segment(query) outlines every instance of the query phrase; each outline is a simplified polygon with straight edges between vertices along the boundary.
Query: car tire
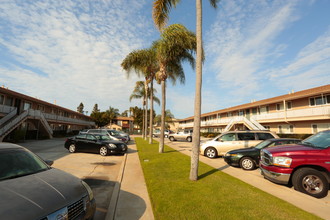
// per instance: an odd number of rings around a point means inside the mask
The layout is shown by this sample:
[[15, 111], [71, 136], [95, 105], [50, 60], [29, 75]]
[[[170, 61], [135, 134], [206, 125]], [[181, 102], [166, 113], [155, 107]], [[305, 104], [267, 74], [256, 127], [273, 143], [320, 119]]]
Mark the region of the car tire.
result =
[[213, 147], [209, 147], [205, 149], [205, 156], [207, 156], [209, 158], [213, 159], [217, 157], [218, 155], [218, 154], [217, 150]]
[[69, 147], [69, 149], [68, 149], [70, 153], [75, 153], [76, 152], [76, 148], [75, 144], [70, 144]]
[[301, 192], [309, 195], [316, 198], [322, 198], [326, 196], [327, 196], [329, 188], [329, 184], [326, 178], [323, 174], [323, 173], [315, 169], [311, 168], [301, 168], [296, 171], [293, 175], [292, 179], [292, 183], [294, 187], [294, 189]]
[[99, 151], [100, 155], [103, 156], [107, 156], [108, 152], [108, 148], [104, 146], [102, 146]]
[[187, 137], [187, 139], [185, 139], [189, 142], [192, 142], [192, 137]]
[[252, 170], [256, 169], [256, 165], [253, 159], [249, 157], [243, 157], [240, 161], [240, 167], [244, 170]]
[[169, 139], [171, 141], [175, 141], [175, 138], [172, 136], [170, 136]]

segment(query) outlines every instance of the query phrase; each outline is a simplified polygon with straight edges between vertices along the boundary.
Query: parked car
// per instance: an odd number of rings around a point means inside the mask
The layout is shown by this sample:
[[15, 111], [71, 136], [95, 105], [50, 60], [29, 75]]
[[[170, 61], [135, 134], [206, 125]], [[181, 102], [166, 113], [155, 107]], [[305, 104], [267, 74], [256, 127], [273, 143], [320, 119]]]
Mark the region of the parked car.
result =
[[[159, 130], [155, 130], [153, 133], [153, 137], [160, 137], [160, 135], [161, 131]], [[174, 133], [170, 130], [165, 130], [164, 132], [164, 136], [166, 139], [169, 135], [170, 134]]]
[[124, 137], [129, 141], [131, 140], [130, 137], [130, 135], [129, 134], [124, 132], [120, 130], [116, 130], [119, 134], [120, 135]]
[[16, 144], [6, 143], [0, 143], [0, 205], [1, 203], [0, 213], [1, 219], [10, 219], [14, 220], [27, 219], [92, 219], [94, 215], [96, 207], [95, 201], [92, 190], [85, 182], [74, 176], [63, 171], [50, 167], [53, 161], [48, 161], [48, 164], [36, 155], [25, 148]]
[[276, 183], [288, 185], [293, 185], [294, 189], [301, 192], [317, 198], [321, 198], [327, 196], [330, 182], [330, 130], [326, 130], [311, 136], [303, 141], [299, 144], [287, 146], [281, 146], [274, 148], [269, 148], [261, 150], [260, 172], [267, 179]]
[[170, 141], [185, 140], [189, 142], [193, 141], [192, 140], [192, 131], [190, 130], [185, 130], [181, 131], [177, 131], [179, 132], [169, 134], [168, 137]]
[[271, 139], [265, 140], [261, 142], [254, 147], [237, 149], [238, 150], [232, 150], [228, 152], [224, 155], [224, 160], [228, 165], [233, 166], [240, 167], [245, 170], [252, 170], [257, 168], [259, 164], [260, 158], [260, 150], [266, 148], [273, 147], [281, 145], [296, 144], [302, 141], [300, 139], [288, 138], [274, 138], [276, 139]]
[[88, 134], [80, 134], [76, 136], [69, 138], [67, 138], [64, 145], [66, 149], [68, 149], [70, 153], [73, 153], [78, 151], [94, 153], [98, 153], [103, 156], [105, 156], [111, 154], [121, 154], [126, 152], [127, 150], [127, 145], [124, 143], [120, 141], [111, 139], [112, 138], [107, 135], [101, 134], [92, 134], [86, 133]]
[[273, 138], [279, 138], [275, 133], [268, 131], [259, 130], [255, 131], [249, 131], [233, 131], [225, 132], [219, 135], [210, 141], [208, 141], [201, 145], [200, 150], [201, 154], [206, 156], [210, 158], [214, 158], [225, 155], [225, 153], [231, 150], [242, 148], [248, 148], [256, 145], [265, 140]]
[[128, 143], [128, 139], [122, 136], [118, 133], [117, 134], [116, 130], [106, 129], [90, 129], [85, 133], [94, 134], [103, 134], [107, 135], [112, 138], [112, 139], [121, 141], [125, 143]]

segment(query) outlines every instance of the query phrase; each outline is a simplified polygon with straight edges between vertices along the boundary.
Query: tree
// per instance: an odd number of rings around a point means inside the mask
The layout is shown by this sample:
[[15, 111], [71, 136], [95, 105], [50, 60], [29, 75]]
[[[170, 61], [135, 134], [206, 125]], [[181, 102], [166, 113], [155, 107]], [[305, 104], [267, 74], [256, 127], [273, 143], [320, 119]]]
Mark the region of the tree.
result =
[[121, 115], [123, 117], [128, 117], [128, 110], [126, 110], [122, 112]]
[[84, 107], [84, 106], [82, 102], [81, 102], [77, 108], [77, 112], [78, 112], [82, 114], [84, 113], [84, 109], [83, 111]]
[[107, 110], [106, 110], [105, 114], [108, 119], [109, 117], [109, 123], [112, 124], [114, 119], [118, 118], [116, 117], [119, 116], [119, 110], [110, 106], [109, 105], [109, 109]]
[[[166, 129], [170, 129], [170, 124], [174, 124], [173, 119], [174, 119], [174, 115], [172, 114], [170, 110], [166, 110], [165, 113], [165, 127]], [[161, 123], [161, 119], [162, 115], [157, 115], [155, 118], [155, 122], [157, 125], [158, 127]]]
[[91, 114], [95, 113], [100, 112], [100, 109], [98, 109], [98, 104], [95, 104], [93, 108], [93, 110]]
[[[202, 77], [202, 64], [203, 60], [202, 37], [202, 0], [196, 0], [196, 34], [197, 38], [196, 65], [196, 89], [195, 93], [194, 116], [194, 122], [193, 133], [192, 148], [191, 161], [190, 180], [196, 181], [198, 178], [199, 149], [200, 141], [200, 129], [201, 107], [201, 99]], [[173, 5], [175, 7], [181, 0], [155, 0], [153, 10], [153, 19], [157, 27], [162, 30], [166, 24], [168, 20], [168, 15]], [[218, 3], [221, 0], [209, 0], [212, 7], [216, 8]]]
[[[160, 69], [157, 63], [156, 56], [154, 48], [148, 49], [136, 50], [127, 55], [123, 61], [121, 65], [123, 69], [127, 71], [128, 76], [133, 69], [137, 74], [139, 76], [143, 75], [145, 78], [145, 97], [149, 97], [148, 92], [148, 85], [150, 81], [150, 91], [154, 91], [153, 86], [153, 80], [154, 82], [156, 72]], [[152, 144], [153, 119], [153, 115], [151, 113], [150, 118], [150, 128], [149, 137], [150, 135], [149, 143]], [[153, 112], [154, 94], [150, 92], [150, 111]], [[145, 138], [147, 135], [147, 125], [143, 134]], [[145, 120], [145, 124], [147, 124], [147, 111], [146, 109]], [[147, 105], [147, 98], [146, 100], [146, 107]]]
[[161, 83], [162, 95], [162, 99], [161, 116], [162, 114], [161, 130], [159, 146], [159, 151], [161, 154], [164, 150], [164, 141], [165, 119], [166, 93], [166, 81], [169, 77], [173, 84], [179, 79], [181, 83], [184, 83], [185, 77], [182, 65], [182, 61], [188, 61], [194, 69], [195, 62], [193, 54], [196, 49], [196, 38], [195, 34], [187, 29], [183, 25], [177, 24], [173, 24], [161, 31], [161, 39], [153, 43], [153, 48], [155, 48], [157, 60], [159, 66], [159, 70], [156, 75], [157, 81]]
[[92, 112], [91, 115], [91, 119], [92, 117], [94, 121], [98, 127], [103, 127], [107, 125], [108, 123], [109, 125], [110, 120], [107, 116], [105, 112]]

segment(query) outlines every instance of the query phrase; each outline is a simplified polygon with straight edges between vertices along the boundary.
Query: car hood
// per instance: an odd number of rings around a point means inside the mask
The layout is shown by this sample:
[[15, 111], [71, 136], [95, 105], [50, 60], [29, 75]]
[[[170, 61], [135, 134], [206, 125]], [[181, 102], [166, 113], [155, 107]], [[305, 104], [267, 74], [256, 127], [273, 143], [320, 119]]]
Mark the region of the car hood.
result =
[[243, 153], [252, 152], [256, 152], [260, 151], [260, 150], [254, 147], [249, 147], [251, 148], [242, 148], [229, 151], [228, 153], [234, 154], [235, 152], [235, 154], [238, 153]]
[[35, 174], [7, 180], [0, 181], [0, 213], [1, 219], [39, 219], [53, 212], [77, 201], [87, 194], [86, 190], [82, 184], [80, 179], [62, 171], [52, 168], [52, 169]]
[[316, 148], [310, 147], [312, 146], [303, 145], [297, 144], [299, 145], [284, 145], [270, 148], [266, 148], [267, 150], [268, 151], [273, 154], [281, 154], [285, 153], [288, 156], [292, 154], [298, 155], [301, 154], [305, 155], [307, 153], [305, 152], [310, 152], [310, 153], [324, 150], [325, 149]]

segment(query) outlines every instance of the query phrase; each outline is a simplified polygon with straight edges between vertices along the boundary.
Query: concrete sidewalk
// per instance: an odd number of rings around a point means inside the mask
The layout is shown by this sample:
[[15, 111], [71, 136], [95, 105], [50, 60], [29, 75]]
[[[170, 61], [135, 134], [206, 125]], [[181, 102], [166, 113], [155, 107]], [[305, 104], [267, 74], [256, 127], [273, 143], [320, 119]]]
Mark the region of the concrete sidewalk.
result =
[[137, 150], [135, 145], [129, 145], [129, 149], [123, 161], [122, 166], [119, 173], [117, 182], [114, 188], [109, 206], [107, 215], [105, 220], [136, 220], [140, 219], [147, 220], [153, 220], [154, 217], [145, 181]]

